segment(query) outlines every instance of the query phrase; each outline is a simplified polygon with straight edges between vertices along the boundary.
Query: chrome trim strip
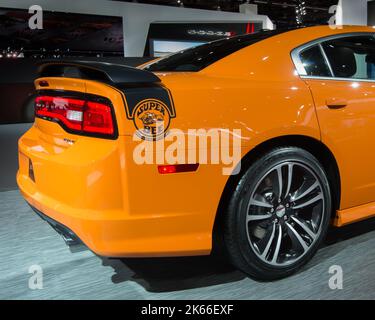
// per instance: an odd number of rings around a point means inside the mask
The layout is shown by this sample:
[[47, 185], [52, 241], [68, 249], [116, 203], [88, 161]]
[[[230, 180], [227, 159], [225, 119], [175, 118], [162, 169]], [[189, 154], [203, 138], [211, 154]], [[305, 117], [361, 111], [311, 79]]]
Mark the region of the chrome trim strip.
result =
[[302, 79], [320, 80], [337, 81], [346, 81], [355, 83], [356, 82], [362, 82], [371, 83], [375, 83], [375, 79], [364, 79], [346, 78], [328, 77], [310, 76], [303, 76], [303, 75], [299, 77]]
[[[305, 79], [309, 79], [309, 78], [313, 79], [336, 80], [347, 81], [370, 82], [375, 82], [375, 80], [356, 79], [352, 79], [321, 77], [308, 76], [304, 66], [300, 58], [300, 53], [305, 50], [310, 48], [316, 45], [321, 45], [323, 42], [333, 40], [340, 38], [343, 38], [355, 36], [371, 36], [375, 37], [375, 32], [354, 32], [348, 33], [339, 34], [328, 36], [311, 41], [296, 48], [291, 51], [291, 57], [294, 64], [296, 68], [298, 75]], [[327, 58], [328, 65], [330, 70], [333, 70]], [[326, 56], [324, 51], [325, 58]]]

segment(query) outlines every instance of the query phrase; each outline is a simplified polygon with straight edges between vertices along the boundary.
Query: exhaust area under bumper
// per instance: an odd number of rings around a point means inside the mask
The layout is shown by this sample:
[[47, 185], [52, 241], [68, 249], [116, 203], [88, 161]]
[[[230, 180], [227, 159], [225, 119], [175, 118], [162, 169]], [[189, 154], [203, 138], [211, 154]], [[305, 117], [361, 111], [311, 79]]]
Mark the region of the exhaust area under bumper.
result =
[[32, 209], [39, 217], [45, 221], [59, 234], [60, 234], [63, 239], [68, 246], [78, 245], [83, 244], [83, 243], [76, 234], [67, 227], [64, 225], [47, 216], [37, 209], [31, 205], [29, 204]]

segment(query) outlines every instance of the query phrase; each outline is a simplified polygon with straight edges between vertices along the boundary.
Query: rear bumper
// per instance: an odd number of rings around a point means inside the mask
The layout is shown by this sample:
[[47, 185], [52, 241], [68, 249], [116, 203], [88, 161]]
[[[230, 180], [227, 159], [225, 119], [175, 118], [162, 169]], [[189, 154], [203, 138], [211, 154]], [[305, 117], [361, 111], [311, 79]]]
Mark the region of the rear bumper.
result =
[[[186, 227], [192, 220], [196, 220], [195, 215], [157, 216], [152, 215], [140, 217], [133, 217], [122, 211], [113, 212], [107, 211], [102, 212], [89, 210], [76, 209], [65, 205], [38, 192], [35, 185], [30, 178], [18, 173], [17, 178], [17, 183], [24, 198], [37, 214], [52, 225], [61, 234], [62, 229], [69, 232], [75, 242], [78, 238], [91, 250], [100, 256], [113, 257], [153, 257], [174, 256], [207, 255], [211, 250], [211, 236], [208, 229], [207, 237], [195, 234], [193, 228], [190, 229]], [[184, 232], [177, 233], [173, 230], [184, 230]], [[88, 218], [93, 216], [97, 218]]]

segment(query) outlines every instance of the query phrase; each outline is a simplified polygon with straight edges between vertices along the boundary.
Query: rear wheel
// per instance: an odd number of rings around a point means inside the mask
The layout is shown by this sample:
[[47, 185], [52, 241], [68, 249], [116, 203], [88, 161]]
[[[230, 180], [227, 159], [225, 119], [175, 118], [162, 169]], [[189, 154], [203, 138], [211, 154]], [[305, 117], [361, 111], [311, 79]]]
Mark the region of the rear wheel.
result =
[[230, 258], [233, 264], [249, 275], [261, 280], [272, 280], [287, 276], [295, 272], [311, 259], [324, 238], [329, 225], [331, 210], [331, 197], [329, 185], [324, 169], [316, 158], [308, 152], [302, 149], [294, 147], [282, 147], [271, 151], [253, 163], [241, 178], [230, 201], [224, 221], [224, 241]]

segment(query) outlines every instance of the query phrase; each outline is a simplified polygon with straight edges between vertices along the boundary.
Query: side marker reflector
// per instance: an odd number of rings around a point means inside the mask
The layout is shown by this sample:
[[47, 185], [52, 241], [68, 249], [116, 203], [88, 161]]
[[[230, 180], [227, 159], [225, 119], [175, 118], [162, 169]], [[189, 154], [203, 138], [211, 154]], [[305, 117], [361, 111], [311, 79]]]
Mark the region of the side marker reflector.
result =
[[177, 173], [188, 172], [192, 172], [197, 170], [199, 166], [199, 164], [182, 164], [178, 165], [159, 165], [158, 168], [158, 172], [161, 174], [168, 174]]
[[34, 182], [35, 182], [35, 178], [33, 166], [31, 159], [29, 159], [29, 178]]

